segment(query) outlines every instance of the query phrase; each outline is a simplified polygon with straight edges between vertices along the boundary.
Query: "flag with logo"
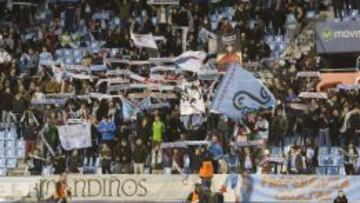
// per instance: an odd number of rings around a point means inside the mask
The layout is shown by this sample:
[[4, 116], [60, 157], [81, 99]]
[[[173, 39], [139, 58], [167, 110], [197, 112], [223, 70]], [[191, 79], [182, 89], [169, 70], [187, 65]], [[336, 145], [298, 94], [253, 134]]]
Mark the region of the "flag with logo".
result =
[[131, 38], [133, 41], [135, 45], [135, 46], [140, 47], [155, 49], [158, 49], [157, 45], [154, 38], [152, 34], [135, 34], [131, 32]]
[[269, 108], [275, 106], [276, 102], [275, 98], [269, 90], [257, 79], [249, 72], [244, 69], [238, 64], [232, 64], [225, 75], [216, 91], [211, 107], [211, 111], [221, 113], [227, 116], [232, 119], [239, 119], [248, 112], [261, 108]]

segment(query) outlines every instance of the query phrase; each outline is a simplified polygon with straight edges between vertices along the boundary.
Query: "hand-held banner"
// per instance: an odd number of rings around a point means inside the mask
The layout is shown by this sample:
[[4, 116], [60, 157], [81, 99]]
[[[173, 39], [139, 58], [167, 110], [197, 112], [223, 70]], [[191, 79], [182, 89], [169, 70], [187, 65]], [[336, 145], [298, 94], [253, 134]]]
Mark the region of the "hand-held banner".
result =
[[60, 140], [62, 147], [66, 150], [79, 149], [84, 148], [91, 147], [91, 128], [90, 124], [78, 124], [74, 125], [70, 125], [58, 126], [58, 131]]

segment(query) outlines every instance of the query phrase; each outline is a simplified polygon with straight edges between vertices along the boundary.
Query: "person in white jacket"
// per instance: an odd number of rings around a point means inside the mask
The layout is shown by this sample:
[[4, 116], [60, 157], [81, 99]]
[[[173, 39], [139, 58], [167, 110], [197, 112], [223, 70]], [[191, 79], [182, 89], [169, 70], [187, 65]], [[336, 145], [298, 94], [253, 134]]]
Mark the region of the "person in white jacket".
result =
[[269, 122], [261, 115], [259, 115], [257, 119], [257, 121], [255, 125], [255, 130], [257, 131], [256, 138], [260, 139], [264, 139], [262, 140], [266, 141], [268, 140], [269, 132]]

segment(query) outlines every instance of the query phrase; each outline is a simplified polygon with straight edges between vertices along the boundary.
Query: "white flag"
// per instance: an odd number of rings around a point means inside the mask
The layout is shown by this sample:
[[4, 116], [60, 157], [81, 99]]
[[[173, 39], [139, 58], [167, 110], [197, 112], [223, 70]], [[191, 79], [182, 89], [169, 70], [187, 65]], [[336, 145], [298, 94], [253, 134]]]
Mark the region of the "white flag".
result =
[[135, 34], [131, 32], [131, 38], [134, 42], [135, 46], [140, 47], [142, 47], [154, 49], [158, 49], [157, 45], [156, 44], [155, 40], [152, 34]]

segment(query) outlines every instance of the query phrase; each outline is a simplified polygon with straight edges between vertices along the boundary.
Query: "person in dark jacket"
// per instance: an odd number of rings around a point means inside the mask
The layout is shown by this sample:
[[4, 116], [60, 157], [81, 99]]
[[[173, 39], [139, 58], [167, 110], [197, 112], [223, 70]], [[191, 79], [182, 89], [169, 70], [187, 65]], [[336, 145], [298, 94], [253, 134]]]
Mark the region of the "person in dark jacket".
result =
[[69, 171], [73, 173], [79, 173], [78, 166], [79, 168], [79, 157], [78, 152], [75, 148], [75, 150], [73, 150], [70, 158]]
[[116, 155], [117, 168], [116, 172], [122, 174], [129, 174], [131, 170], [131, 161], [132, 159], [131, 154], [131, 149], [129, 144], [126, 139], [123, 138], [117, 145], [116, 150], [117, 148]]
[[103, 144], [100, 153], [100, 157], [102, 170], [102, 174], [111, 174], [111, 154], [110, 150], [106, 144]]
[[11, 119], [11, 112], [13, 108], [13, 103], [14, 97], [9, 87], [5, 89], [5, 93], [4, 91], [1, 96], [1, 100], [2, 118], [2, 123], [6, 123], [6, 124], [10, 123]]
[[28, 156], [30, 157], [33, 164], [33, 168], [32, 166], [29, 170], [32, 176], [33, 175], [41, 175], [43, 168], [46, 163], [46, 159], [40, 156], [40, 154], [38, 150], [36, 149]]
[[346, 196], [343, 191], [340, 190], [338, 193], [338, 196], [334, 199], [334, 203], [348, 203], [348, 201]]
[[55, 158], [54, 158], [53, 162], [54, 170], [55, 168], [54, 174], [61, 174], [65, 172], [66, 170], [66, 161], [65, 156], [61, 151], [60, 154], [59, 152]]
[[137, 174], [143, 174], [144, 172], [144, 167], [148, 153], [148, 150], [145, 144], [143, 144], [143, 142], [141, 138], [137, 138], [133, 152], [134, 164], [134, 173]]

